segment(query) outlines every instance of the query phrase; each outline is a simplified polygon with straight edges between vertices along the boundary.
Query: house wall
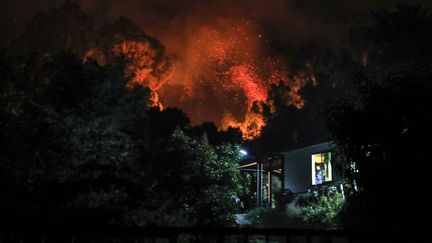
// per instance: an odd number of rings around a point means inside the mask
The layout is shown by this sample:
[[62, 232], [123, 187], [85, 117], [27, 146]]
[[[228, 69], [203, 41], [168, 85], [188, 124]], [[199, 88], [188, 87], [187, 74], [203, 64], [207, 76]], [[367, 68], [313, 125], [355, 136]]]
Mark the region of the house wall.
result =
[[331, 143], [327, 142], [299, 149], [294, 150], [284, 153], [282, 153], [283, 157], [283, 185], [284, 189], [292, 192], [293, 193], [299, 193], [306, 192], [307, 190], [315, 188], [325, 184], [338, 182], [342, 180], [342, 176], [339, 172], [335, 170], [334, 166], [335, 162], [334, 158], [334, 154], [332, 152], [332, 178], [332, 182], [328, 182], [320, 185], [312, 185], [312, 154], [323, 152], [331, 151], [334, 147]]

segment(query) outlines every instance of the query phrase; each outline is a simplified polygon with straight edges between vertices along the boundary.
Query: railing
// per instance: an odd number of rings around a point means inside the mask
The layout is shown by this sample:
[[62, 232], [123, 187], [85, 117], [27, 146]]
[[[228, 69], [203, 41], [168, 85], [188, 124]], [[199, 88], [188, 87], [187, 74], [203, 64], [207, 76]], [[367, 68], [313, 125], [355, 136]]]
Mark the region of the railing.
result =
[[62, 242], [74, 243], [89, 242], [93, 243], [106, 242], [144, 242], [163, 243], [195, 242], [238, 243], [261, 242], [265, 243], [288, 242], [292, 243], [301, 242], [309, 243], [352, 242], [370, 242], [368, 238], [372, 235], [370, 234], [340, 230], [299, 229], [254, 228], [234, 228], [212, 227], [107, 227], [95, 230], [87, 230], [59, 229], [46, 231], [34, 230], [5, 230], [0, 233], [0, 243], [18, 242], [17, 243], [37, 242], [41, 243]]

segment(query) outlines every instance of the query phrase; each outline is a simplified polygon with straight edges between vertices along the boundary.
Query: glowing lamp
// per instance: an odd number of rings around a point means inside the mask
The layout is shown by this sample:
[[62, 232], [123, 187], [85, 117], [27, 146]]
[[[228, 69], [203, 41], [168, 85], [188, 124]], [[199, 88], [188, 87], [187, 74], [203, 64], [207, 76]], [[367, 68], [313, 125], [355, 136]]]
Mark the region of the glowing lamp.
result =
[[248, 155], [247, 151], [242, 149], [239, 151], [240, 154], [244, 156]]

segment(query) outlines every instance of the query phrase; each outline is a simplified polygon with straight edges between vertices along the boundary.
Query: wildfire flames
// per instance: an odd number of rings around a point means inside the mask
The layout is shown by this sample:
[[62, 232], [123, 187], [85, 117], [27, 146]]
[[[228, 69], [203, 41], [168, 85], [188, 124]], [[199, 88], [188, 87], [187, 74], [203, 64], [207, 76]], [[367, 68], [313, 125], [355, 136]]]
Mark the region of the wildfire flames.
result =
[[151, 100], [154, 106], [158, 106], [163, 110], [163, 103], [159, 102], [158, 91], [163, 84], [167, 81], [167, 75], [161, 71], [167, 63], [158, 64], [156, 63], [157, 55], [156, 51], [152, 49], [148, 42], [129, 41], [123, 41], [119, 44], [115, 44], [111, 51], [114, 56], [123, 55], [128, 61], [125, 68], [125, 74], [131, 79], [130, 84], [139, 84], [150, 88], [152, 92]]
[[262, 128], [266, 123], [262, 113], [262, 104], [269, 102], [268, 93], [271, 86], [280, 84], [282, 80], [289, 89], [288, 94], [290, 102], [298, 108], [302, 107], [303, 101], [298, 92], [305, 83], [306, 78], [299, 76], [288, 78], [288, 72], [280, 61], [265, 52], [267, 41], [259, 26], [249, 21], [221, 22], [214, 26], [197, 26], [194, 30], [194, 34], [189, 36], [182, 50], [171, 50], [173, 58], [169, 61], [158, 59], [158, 52], [145, 40], [131, 40], [123, 38], [115, 41], [108, 53], [97, 50], [90, 50], [85, 57], [94, 57], [103, 64], [107, 58], [122, 55], [128, 60], [125, 69], [126, 75], [130, 77], [131, 83], [137, 83], [149, 87], [153, 93], [152, 100], [154, 105], [161, 107], [175, 106], [185, 111], [191, 119], [193, 124], [197, 124], [207, 121], [212, 121], [221, 129], [232, 127], [238, 128], [242, 131], [244, 139], [252, 139], [259, 136]]

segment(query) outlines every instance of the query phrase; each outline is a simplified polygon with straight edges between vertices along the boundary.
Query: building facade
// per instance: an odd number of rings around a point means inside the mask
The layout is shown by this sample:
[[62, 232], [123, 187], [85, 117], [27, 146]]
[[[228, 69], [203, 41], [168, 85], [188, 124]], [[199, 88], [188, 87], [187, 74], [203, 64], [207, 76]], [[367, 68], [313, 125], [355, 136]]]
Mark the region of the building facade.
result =
[[308, 190], [312, 190], [324, 185], [335, 185], [339, 186], [343, 180], [343, 175], [339, 170], [335, 169], [335, 165], [337, 162], [334, 151], [335, 147], [334, 143], [328, 142], [318, 144], [289, 151], [280, 153], [283, 161], [282, 164], [282, 178], [283, 190], [296, 194], [308, 192]]
[[281, 188], [277, 189], [289, 194], [297, 195], [305, 193], [312, 190], [318, 189], [323, 186], [335, 186], [340, 187], [343, 182], [343, 174], [334, 167], [337, 162], [335, 154], [335, 145], [331, 142], [325, 142], [287, 151], [268, 154], [259, 160], [245, 160], [239, 167], [240, 170], [247, 173], [253, 173], [256, 180], [256, 203], [257, 207], [266, 206], [272, 206], [272, 197], [274, 190], [272, 181], [277, 177], [281, 180]]

